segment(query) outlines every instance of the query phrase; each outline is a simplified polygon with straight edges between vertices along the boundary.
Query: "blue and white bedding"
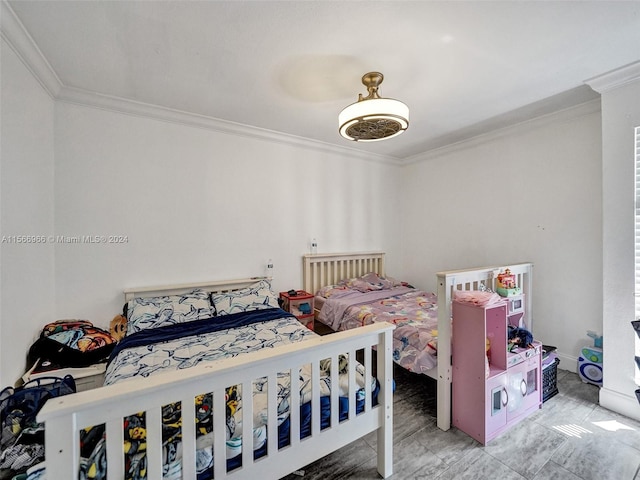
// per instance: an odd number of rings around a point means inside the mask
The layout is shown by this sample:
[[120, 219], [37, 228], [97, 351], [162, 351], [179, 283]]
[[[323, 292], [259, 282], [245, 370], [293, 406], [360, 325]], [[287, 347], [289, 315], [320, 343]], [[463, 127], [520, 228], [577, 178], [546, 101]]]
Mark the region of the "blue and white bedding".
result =
[[[124, 312], [129, 323], [126, 335], [117, 345], [111, 354], [106, 373], [105, 385], [130, 381], [267, 348], [307, 340], [317, 335], [300, 323], [293, 315], [280, 309], [268, 281], [261, 280], [246, 288], [221, 294], [204, 295], [201, 289], [182, 295], [135, 299], [128, 302]], [[300, 368], [300, 432], [289, 432], [290, 372], [279, 373], [277, 378], [278, 448], [288, 445], [292, 435], [309, 436], [311, 429], [311, 365]], [[124, 418], [125, 480], [142, 480], [146, 478], [146, 423], [144, 411]], [[197, 472], [199, 480], [212, 478], [213, 455], [212, 410], [212, 393], [204, 392], [194, 399], [194, 405], [196, 417]], [[181, 401], [162, 407], [163, 424], [162, 429], [164, 479], [181, 479]], [[79, 474], [80, 479], [104, 480], [108, 479], [105, 456], [105, 429], [103, 425], [84, 429], [80, 433], [81, 464]], [[241, 386], [236, 385], [226, 388], [226, 462], [228, 471], [241, 465], [243, 428]], [[254, 459], [266, 454], [267, 391], [269, 387], [265, 377], [253, 381], [253, 414]], [[330, 426], [330, 359], [320, 364], [320, 428]], [[339, 419], [344, 420], [348, 413], [348, 357], [341, 354], [339, 372]], [[356, 411], [364, 409], [364, 367], [356, 363]], [[29, 474], [29, 480], [44, 480], [44, 464], [40, 465]], [[373, 403], [375, 404], [379, 388], [376, 379], [372, 378]]]
[[[165, 371], [181, 369], [266, 348], [307, 340], [316, 336], [292, 315], [278, 308], [265, 308], [139, 331], [125, 337], [114, 350], [106, 372], [105, 385], [152, 376]], [[238, 386], [227, 388], [227, 468], [232, 469], [240, 465], [241, 459], [243, 430], [242, 415], [242, 393]], [[197, 468], [200, 479], [210, 478], [213, 463], [211, 417], [199, 414], [211, 399], [204, 393], [196, 402], [198, 461]], [[254, 457], [262, 456], [266, 451], [267, 414], [267, 393], [266, 377], [253, 382], [253, 424], [251, 428], [254, 439]], [[289, 443], [289, 412], [290, 378], [288, 372], [278, 375], [278, 406], [279, 448]], [[306, 364], [300, 371], [301, 438], [310, 434], [311, 366]], [[177, 427], [163, 442], [165, 450], [165, 478], [180, 478], [180, 433]], [[321, 427], [328, 427], [330, 418], [329, 387], [330, 360], [321, 363]], [[341, 371], [339, 376], [340, 418], [346, 418], [348, 407], [348, 377], [346, 367], [348, 360], [345, 354], [341, 359]], [[138, 480], [145, 466], [144, 452], [135, 447], [136, 439], [131, 438], [132, 458], [127, 463], [129, 473], [126, 478]], [[357, 363], [356, 378], [359, 389], [356, 393], [357, 411], [362, 410], [364, 403], [364, 367]], [[172, 419], [181, 415], [174, 405], [162, 409], [166, 424], [177, 424]], [[129, 420], [133, 424], [143, 421], [133, 416]], [[376, 380], [372, 378], [372, 391], [377, 392]]]
[[188, 368], [202, 363], [235, 356], [258, 350], [301, 341], [316, 336], [313, 332], [305, 327], [293, 316], [278, 308], [266, 309], [237, 313], [157, 328], [144, 330], [126, 336], [114, 349], [105, 374], [105, 386], [136, 377], [147, 377], [166, 371]]

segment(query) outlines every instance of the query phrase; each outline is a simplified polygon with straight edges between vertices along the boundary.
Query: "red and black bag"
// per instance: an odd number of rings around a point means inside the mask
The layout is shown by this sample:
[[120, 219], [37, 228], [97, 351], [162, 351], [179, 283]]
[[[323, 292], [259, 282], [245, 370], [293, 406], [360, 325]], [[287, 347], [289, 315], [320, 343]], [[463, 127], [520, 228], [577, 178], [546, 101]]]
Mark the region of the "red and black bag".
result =
[[108, 331], [96, 327], [90, 322], [86, 320], [60, 320], [45, 325], [38, 340], [30, 348], [28, 358], [30, 364], [34, 363], [37, 359], [46, 360], [61, 367], [84, 367], [105, 361], [115, 346], [115, 341]]

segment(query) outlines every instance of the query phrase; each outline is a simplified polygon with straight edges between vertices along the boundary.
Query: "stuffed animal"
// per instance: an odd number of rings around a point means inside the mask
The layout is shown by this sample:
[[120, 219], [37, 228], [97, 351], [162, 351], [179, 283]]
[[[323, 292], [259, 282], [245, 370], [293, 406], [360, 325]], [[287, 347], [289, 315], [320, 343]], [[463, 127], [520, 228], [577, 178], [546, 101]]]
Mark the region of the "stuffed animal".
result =
[[110, 334], [116, 341], [120, 341], [126, 335], [127, 327], [127, 319], [122, 315], [116, 315], [110, 323]]
[[508, 344], [509, 342], [508, 350], [510, 351], [516, 347], [527, 348], [532, 345], [533, 341], [533, 335], [526, 329], [517, 327], [509, 326], [508, 337]]

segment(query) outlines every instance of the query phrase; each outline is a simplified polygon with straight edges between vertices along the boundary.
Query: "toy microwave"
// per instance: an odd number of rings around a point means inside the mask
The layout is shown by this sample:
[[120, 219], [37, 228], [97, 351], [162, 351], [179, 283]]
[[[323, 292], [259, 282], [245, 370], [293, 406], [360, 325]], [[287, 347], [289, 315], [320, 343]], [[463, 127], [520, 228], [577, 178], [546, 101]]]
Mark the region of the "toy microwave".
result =
[[507, 315], [512, 315], [522, 313], [524, 313], [524, 294], [517, 295], [504, 298], [507, 305]]

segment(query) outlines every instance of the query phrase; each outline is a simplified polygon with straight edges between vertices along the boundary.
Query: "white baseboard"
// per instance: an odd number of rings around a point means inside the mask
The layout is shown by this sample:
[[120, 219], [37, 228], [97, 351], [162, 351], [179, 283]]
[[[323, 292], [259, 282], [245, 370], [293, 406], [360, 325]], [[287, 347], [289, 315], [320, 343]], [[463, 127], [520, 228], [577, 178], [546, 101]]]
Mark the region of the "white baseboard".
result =
[[[607, 409], [636, 420], [640, 421], [640, 404], [634, 394], [630, 395], [623, 394], [619, 392], [601, 387], [599, 394], [599, 402], [600, 406]], [[576, 373], [578, 364], [577, 357], [555, 352], [560, 361], [557, 369], [570, 371]]]
[[577, 357], [567, 355], [559, 352], [555, 352], [560, 362], [558, 365], [558, 369], [563, 370], [571, 371], [572, 372], [577, 373]]
[[625, 395], [615, 391], [604, 388], [600, 388], [599, 400], [600, 406], [608, 409], [633, 419], [640, 421], [640, 405], [635, 396]]

